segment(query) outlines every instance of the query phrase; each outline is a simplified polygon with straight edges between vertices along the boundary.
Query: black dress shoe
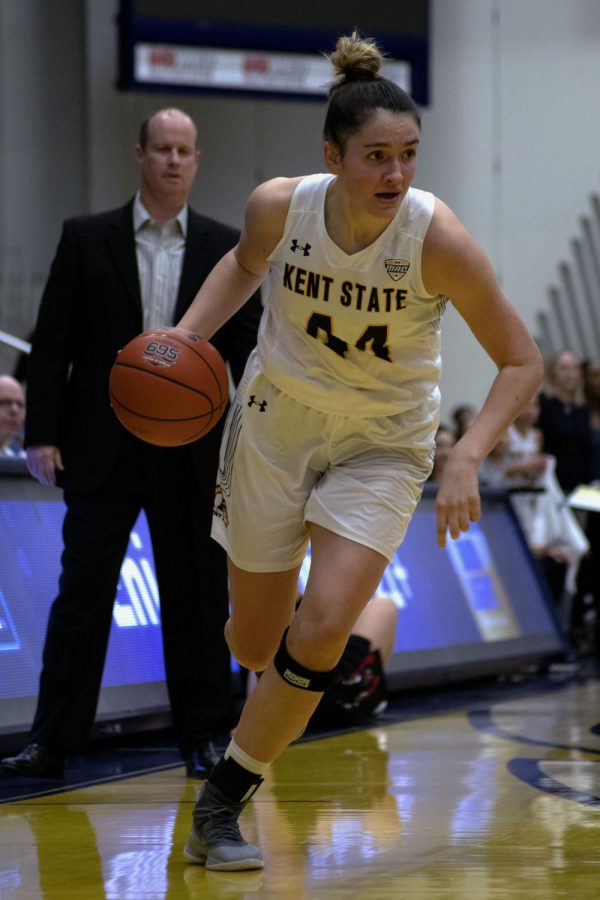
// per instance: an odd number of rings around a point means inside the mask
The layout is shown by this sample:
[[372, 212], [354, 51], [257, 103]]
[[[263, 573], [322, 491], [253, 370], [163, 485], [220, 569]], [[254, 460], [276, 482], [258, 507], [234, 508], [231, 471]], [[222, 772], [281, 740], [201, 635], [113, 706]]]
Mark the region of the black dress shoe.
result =
[[193, 778], [206, 779], [210, 774], [220, 760], [222, 754], [217, 749], [212, 740], [205, 740], [196, 744], [196, 745], [188, 754], [184, 755], [184, 760], [186, 767], [187, 776]]
[[62, 779], [64, 775], [65, 755], [49, 751], [39, 743], [31, 743], [20, 754], [0, 760], [0, 769], [4, 774], [46, 778]]

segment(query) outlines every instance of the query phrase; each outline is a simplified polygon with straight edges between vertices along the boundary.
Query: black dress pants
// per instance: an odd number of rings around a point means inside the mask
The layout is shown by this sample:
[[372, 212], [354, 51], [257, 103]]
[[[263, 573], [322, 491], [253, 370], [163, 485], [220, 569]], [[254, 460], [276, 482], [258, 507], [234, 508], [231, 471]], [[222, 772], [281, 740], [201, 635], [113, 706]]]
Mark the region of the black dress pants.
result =
[[231, 695], [230, 655], [222, 633], [229, 611], [225, 551], [209, 537], [221, 428], [216, 429], [193, 446], [159, 449], [126, 434], [110, 479], [90, 493], [65, 490], [64, 546], [58, 595], [51, 608], [46, 635], [37, 708], [30, 737], [54, 751], [67, 753], [84, 747], [94, 722], [120, 571], [132, 529], [141, 509], [145, 510], [152, 542], [159, 593], [166, 680], [176, 734], [183, 754], [213, 731], [229, 728]]

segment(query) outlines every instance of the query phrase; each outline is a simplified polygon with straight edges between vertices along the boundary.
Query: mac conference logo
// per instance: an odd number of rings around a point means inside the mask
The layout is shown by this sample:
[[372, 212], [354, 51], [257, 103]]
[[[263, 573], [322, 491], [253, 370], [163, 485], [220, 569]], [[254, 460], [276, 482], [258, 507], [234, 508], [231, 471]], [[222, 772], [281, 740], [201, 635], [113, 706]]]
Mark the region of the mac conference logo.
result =
[[410, 267], [410, 261], [405, 259], [385, 259], [385, 265], [386, 271], [393, 281], [400, 281], [406, 274]]

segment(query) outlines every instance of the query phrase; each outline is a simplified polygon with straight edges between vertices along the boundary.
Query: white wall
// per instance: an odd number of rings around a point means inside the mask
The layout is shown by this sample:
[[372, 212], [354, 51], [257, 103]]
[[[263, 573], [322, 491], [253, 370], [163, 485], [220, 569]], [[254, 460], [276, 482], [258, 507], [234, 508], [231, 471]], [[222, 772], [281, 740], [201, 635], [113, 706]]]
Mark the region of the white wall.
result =
[[[452, 208], [496, 264], [497, 260], [497, 210], [494, 165], [494, 136], [497, 129], [493, 70], [491, 0], [433, 0], [431, 59], [431, 102], [423, 114], [422, 148], [416, 184], [434, 192]], [[494, 368], [453, 308], [449, 307], [443, 321], [442, 336], [443, 367], [442, 372], [442, 418], [448, 420], [451, 408], [465, 401], [479, 406], [494, 374]]]
[[[535, 333], [537, 313], [548, 307], [548, 287], [557, 280], [557, 263], [566, 256], [591, 192], [598, 189], [600, 121], [595, 89], [600, 82], [600, 1], [590, 0], [432, 0], [431, 104], [423, 114], [423, 138], [417, 183], [448, 201], [489, 255], [507, 293]], [[140, 120], [163, 104], [184, 106], [197, 119], [204, 158], [192, 200], [198, 209], [239, 226], [245, 198], [254, 185], [268, 176], [321, 170], [321, 130], [325, 104], [146, 93], [122, 94], [116, 90], [116, 0], [4, 0], [0, 4], [0, 150], [11, 149], [0, 165], [0, 248], [9, 242], [26, 248], [36, 273], [46, 272], [64, 216], [120, 204], [132, 193], [137, 179], [132, 150]], [[480, 404], [494, 371], [456, 314], [448, 312], [444, 324], [443, 414], [463, 400]], [[46, 10], [52, 6], [52, 26]], [[53, 44], [42, 40], [50, 32]]]
[[[77, 214], [86, 202], [86, 174], [82, 150], [86, 139], [84, 123], [84, 49], [81, 17], [73, 14], [73, 0], [53, 0], [51, 5], [35, 0], [0, 0], [0, 328], [23, 337], [29, 331], [60, 226], [60, 217]], [[14, 365], [14, 351], [4, 351], [0, 344], [0, 371]]]
[[[424, 113], [423, 151], [418, 180], [449, 203], [490, 256], [506, 292], [535, 334], [537, 313], [548, 308], [548, 287], [556, 282], [558, 262], [570, 257], [570, 240], [578, 233], [580, 216], [589, 211], [589, 195], [599, 188], [600, 111], [595, 92], [600, 80], [600, 2], [594, 0], [440, 0], [433, 0], [432, 104]], [[449, 315], [444, 323], [443, 412], [462, 400], [479, 404], [493, 370], [479, 351], [473, 352], [473, 339], [456, 315]]]

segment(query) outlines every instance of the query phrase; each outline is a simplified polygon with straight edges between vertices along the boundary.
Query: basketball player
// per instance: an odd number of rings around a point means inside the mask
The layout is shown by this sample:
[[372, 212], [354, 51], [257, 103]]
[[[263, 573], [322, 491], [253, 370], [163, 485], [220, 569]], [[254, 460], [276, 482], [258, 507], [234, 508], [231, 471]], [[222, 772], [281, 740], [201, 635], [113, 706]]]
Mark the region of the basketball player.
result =
[[[324, 125], [326, 174], [274, 179], [258, 187], [249, 198], [241, 240], [214, 268], [179, 324], [207, 338], [267, 279], [266, 313], [224, 432], [213, 534], [228, 551], [232, 610], [225, 631], [232, 653], [249, 670], [266, 670], [246, 704], [233, 740], [200, 792], [184, 856], [211, 869], [249, 869], [263, 866], [261, 851], [243, 839], [236, 819], [265, 777], [272, 762], [302, 730], [331, 681], [350, 632], [401, 542], [430, 471], [439, 406], [440, 322], [449, 297], [499, 371], [474, 423], [453, 449], [440, 484], [437, 502], [437, 532], [440, 548], [480, 517], [477, 467], [540, 383], [543, 369], [538, 351], [519, 316], [500, 290], [488, 259], [450, 209], [432, 194], [412, 188], [421, 133], [419, 113], [407, 94], [380, 75], [381, 56], [375, 44], [355, 33], [341, 38], [330, 58], [336, 72]], [[294, 614], [298, 571], [310, 539], [312, 564], [302, 603]]]

